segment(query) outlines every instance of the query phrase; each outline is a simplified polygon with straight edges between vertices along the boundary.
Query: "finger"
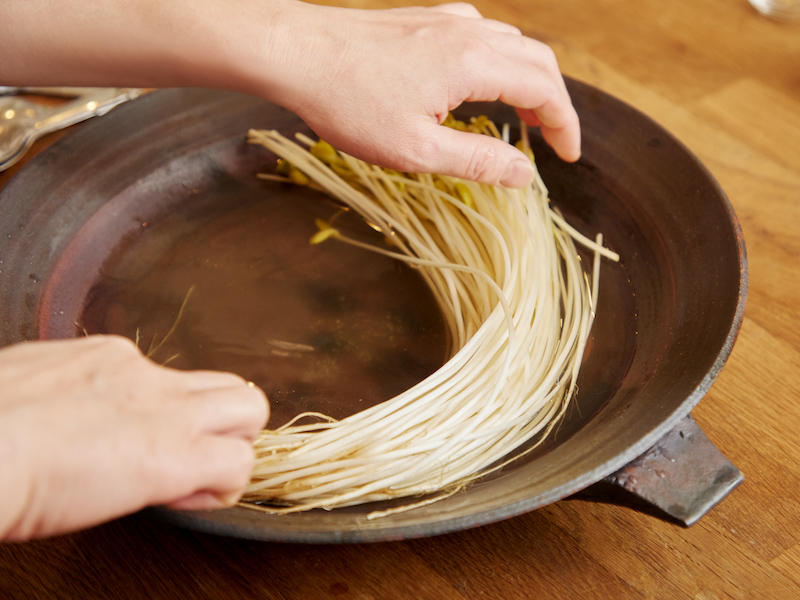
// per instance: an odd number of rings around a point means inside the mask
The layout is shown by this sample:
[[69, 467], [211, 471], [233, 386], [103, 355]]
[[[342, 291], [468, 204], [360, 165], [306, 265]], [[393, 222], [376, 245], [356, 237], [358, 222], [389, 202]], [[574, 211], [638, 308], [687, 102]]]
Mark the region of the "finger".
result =
[[[575, 162], [581, 157], [581, 147], [580, 128], [579, 121], [575, 124], [571, 124], [567, 127], [550, 127], [539, 116], [534, 110], [524, 109], [517, 108], [517, 112], [521, 119], [527, 124], [531, 126], [539, 126], [541, 130], [543, 137], [550, 146], [554, 148], [562, 159], [568, 162]], [[578, 119], [577, 113], [574, 118]]]
[[434, 141], [426, 156], [420, 157], [426, 169], [432, 172], [454, 176], [487, 184], [521, 188], [531, 184], [534, 169], [524, 154], [512, 146], [500, 140], [487, 136], [459, 131], [446, 127], [430, 124], [431, 131], [424, 134]]
[[210, 510], [214, 510], [232, 507], [236, 504], [241, 497], [241, 491], [238, 491], [225, 494], [217, 494], [206, 491], [199, 491], [189, 496], [166, 505], [169, 509], [187, 511]]
[[517, 107], [516, 110], [518, 117], [528, 125], [533, 127], [537, 127], [540, 125], [540, 121], [535, 111], [531, 109], [524, 109]]
[[539, 125], [545, 139], [562, 159], [575, 162], [580, 156], [580, 125], [578, 117], [560, 74], [553, 74], [551, 69], [545, 70], [521, 67], [519, 61], [513, 60], [505, 62], [497, 60], [494, 68], [485, 69], [489, 72], [482, 85], [473, 90], [467, 99], [471, 101], [488, 101], [499, 100], [509, 105], [522, 109], [521, 116], [529, 125]]
[[485, 64], [476, 66], [473, 74], [474, 86], [466, 100], [473, 101], [489, 101], [500, 100], [512, 106], [524, 109], [533, 109], [543, 122], [550, 120], [567, 121], [571, 119], [574, 113], [574, 109], [560, 73], [549, 68], [542, 68], [517, 59], [495, 54], [485, 56]]
[[581, 143], [579, 131], [579, 126], [575, 127], [551, 127], [541, 124], [540, 129], [545, 140], [551, 147], [555, 149], [560, 158], [567, 162], [575, 162], [579, 160], [581, 155]]
[[249, 384], [241, 377], [232, 373], [217, 371], [179, 371], [171, 369], [164, 369], [179, 376], [183, 381], [188, 391], [200, 391], [246, 387]]
[[[549, 74], [563, 82], [556, 55], [550, 46], [538, 40], [510, 31], [511, 32], [498, 31], [499, 35], [484, 36], [483, 40], [505, 58], [518, 60], [529, 65], [534, 66]], [[515, 27], [508, 25], [514, 30], [519, 31]]]
[[254, 452], [250, 443], [238, 438], [208, 435], [201, 438], [185, 449], [186, 453], [181, 460], [180, 472], [156, 473], [163, 487], [160, 495], [152, 499], [152, 503], [189, 507], [208, 500], [208, 496], [214, 496], [221, 504], [228, 505], [234, 497], [238, 498], [250, 479], [255, 462]]
[[205, 433], [238, 436], [251, 442], [266, 423], [269, 415], [268, 403], [265, 395], [258, 387], [243, 387], [234, 389], [211, 389], [192, 393], [192, 397], [196, 402], [195, 415], [201, 431]]
[[240, 492], [249, 482], [255, 463], [255, 455], [251, 443], [236, 438], [217, 436], [206, 436], [196, 456], [197, 460], [197, 472], [199, 476], [199, 484], [196, 490], [205, 490], [214, 494], [223, 495]]
[[505, 22], [483, 18], [476, 22], [481, 26], [500, 34], [508, 34], [513, 36], [522, 37], [522, 32], [516, 27]]

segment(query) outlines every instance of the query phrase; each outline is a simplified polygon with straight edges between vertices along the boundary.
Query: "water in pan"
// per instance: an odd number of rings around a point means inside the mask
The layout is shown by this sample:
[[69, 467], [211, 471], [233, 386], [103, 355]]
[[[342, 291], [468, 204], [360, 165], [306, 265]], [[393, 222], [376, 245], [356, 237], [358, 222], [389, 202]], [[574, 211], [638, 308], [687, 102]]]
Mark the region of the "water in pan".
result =
[[[315, 217], [328, 219], [339, 210], [335, 204], [319, 195], [288, 186], [275, 194], [225, 179], [150, 222], [143, 222], [138, 234], [124, 238], [104, 262], [100, 277], [87, 296], [80, 324], [89, 333], [114, 333], [137, 339], [145, 353], [155, 347], [152, 360], [180, 369], [214, 369], [232, 371], [259, 385], [270, 396], [273, 428], [304, 411], [318, 411], [339, 419], [398, 394], [430, 374], [445, 360], [449, 346], [442, 319], [431, 293], [416, 271], [401, 263], [332, 241], [314, 247], [307, 242], [315, 231]], [[635, 343], [629, 338], [622, 345], [631, 352], [605, 352], [630, 337], [630, 328], [618, 326], [635, 311], [633, 296], [625, 293], [624, 270], [615, 265], [603, 271], [605, 292], [584, 367], [588, 376], [583, 378], [581, 393], [558, 432], [541, 450], [543, 451], [567, 437], [598, 411], [626, 369]], [[340, 215], [339, 227], [344, 223], [355, 234], [380, 244], [381, 237], [351, 215]]]
[[[337, 419], [398, 394], [433, 372], [446, 359], [447, 341], [441, 315], [427, 286], [416, 271], [396, 261], [333, 241], [320, 245], [308, 244], [315, 230], [314, 217], [330, 218], [338, 207], [314, 194], [291, 189], [291, 196], [254, 194], [251, 190], [230, 189], [223, 203], [195, 201], [195, 215], [179, 211], [147, 224], [135, 238], [125, 240], [103, 265], [101, 277], [88, 296], [80, 324], [90, 333], [115, 333], [138, 339], [143, 352], [157, 346], [152, 360], [180, 369], [215, 369], [235, 372], [262, 387], [271, 399], [273, 426], [280, 425], [301, 411], [320, 411]], [[341, 215], [338, 222], [360, 236], [379, 241], [381, 237], [350, 215]], [[174, 323], [190, 289], [183, 313], [167, 340], [159, 345]]]

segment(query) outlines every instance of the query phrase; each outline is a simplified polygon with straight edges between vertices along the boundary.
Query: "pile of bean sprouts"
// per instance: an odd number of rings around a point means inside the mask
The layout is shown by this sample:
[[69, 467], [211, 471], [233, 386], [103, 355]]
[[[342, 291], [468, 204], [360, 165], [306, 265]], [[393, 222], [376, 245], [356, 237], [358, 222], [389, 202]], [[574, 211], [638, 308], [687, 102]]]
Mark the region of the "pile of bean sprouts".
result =
[[[441, 368], [404, 393], [339, 421], [316, 413], [305, 413], [275, 430], [263, 430], [255, 442], [256, 468], [240, 505], [273, 513], [285, 513], [412, 497], [416, 499], [369, 515], [371, 519], [437, 501], [461, 490], [469, 483], [533, 449], [555, 426], [575, 393], [578, 372], [594, 316], [601, 255], [617, 261], [617, 255], [603, 247], [600, 234], [593, 242], [572, 228], [549, 203], [548, 192], [538, 173], [530, 187], [518, 190], [480, 184], [441, 175], [399, 173], [367, 164], [299, 133], [297, 144], [274, 131], [250, 130], [249, 141], [264, 146], [282, 159], [277, 174], [260, 177], [304, 184], [324, 190], [385, 235], [387, 244], [378, 246], [351, 239], [335, 228], [335, 221], [317, 221], [318, 231], [311, 243], [332, 239], [396, 258], [417, 268], [438, 301], [452, 342], [452, 355]], [[501, 135], [491, 121], [482, 116], [467, 124], [449, 119], [449, 125], [508, 139], [508, 126]], [[591, 282], [584, 272], [575, 243], [595, 253]], [[523, 125], [521, 148], [533, 160]], [[513, 452], [528, 443], [524, 452]]]

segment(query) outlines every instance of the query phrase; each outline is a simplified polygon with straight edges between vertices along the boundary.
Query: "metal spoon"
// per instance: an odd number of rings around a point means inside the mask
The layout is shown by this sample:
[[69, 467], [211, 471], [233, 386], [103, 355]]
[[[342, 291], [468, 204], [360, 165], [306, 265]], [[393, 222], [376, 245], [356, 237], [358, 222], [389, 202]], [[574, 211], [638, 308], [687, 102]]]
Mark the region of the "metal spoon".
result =
[[99, 88], [95, 92], [80, 97], [59, 107], [47, 108], [20, 98], [15, 98], [10, 101], [0, 102], [0, 171], [5, 170], [17, 162], [37, 139], [47, 134], [96, 116], [102, 115], [121, 103], [138, 97], [144, 91], [136, 88]]

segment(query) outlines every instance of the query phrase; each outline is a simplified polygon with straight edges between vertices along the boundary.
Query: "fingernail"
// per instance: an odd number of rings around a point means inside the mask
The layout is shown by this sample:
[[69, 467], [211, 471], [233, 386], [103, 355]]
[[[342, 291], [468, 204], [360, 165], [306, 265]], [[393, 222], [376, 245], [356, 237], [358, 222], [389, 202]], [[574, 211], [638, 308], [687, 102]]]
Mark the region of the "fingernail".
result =
[[501, 178], [500, 184], [506, 187], [517, 188], [524, 188], [531, 184], [534, 174], [532, 165], [526, 160], [514, 160], [507, 168], [502, 179]]

